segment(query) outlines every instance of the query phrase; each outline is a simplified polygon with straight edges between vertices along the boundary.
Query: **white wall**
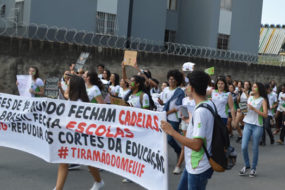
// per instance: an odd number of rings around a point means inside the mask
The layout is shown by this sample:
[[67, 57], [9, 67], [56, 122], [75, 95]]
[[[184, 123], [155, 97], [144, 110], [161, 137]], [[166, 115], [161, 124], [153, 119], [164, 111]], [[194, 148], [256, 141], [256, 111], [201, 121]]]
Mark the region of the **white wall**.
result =
[[98, 0], [97, 5], [97, 11], [102, 12], [114, 14], [117, 14], [117, 8], [118, 0]]
[[220, 12], [219, 25], [219, 33], [222, 34], [230, 35], [231, 33], [231, 29], [232, 15], [232, 11], [227, 10], [223, 9], [222, 8]]

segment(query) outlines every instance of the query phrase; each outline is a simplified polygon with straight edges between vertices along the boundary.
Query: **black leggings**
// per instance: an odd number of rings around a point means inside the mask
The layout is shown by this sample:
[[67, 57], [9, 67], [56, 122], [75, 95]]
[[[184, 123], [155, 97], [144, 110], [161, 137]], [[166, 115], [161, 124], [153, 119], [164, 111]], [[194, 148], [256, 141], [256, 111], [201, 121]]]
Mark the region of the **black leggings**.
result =
[[272, 142], [274, 138], [271, 130], [271, 126], [270, 121], [272, 118], [272, 116], [268, 116], [268, 117], [264, 119], [264, 125], [263, 129], [262, 142], [265, 143], [266, 141], [266, 135], [265, 131], [267, 132]]
[[280, 113], [282, 114], [282, 123], [281, 127], [282, 127], [280, 135], [280, 141], [281, 139], [284, 143], [285, 132], [285, 128], [284, 124], [285, 118], [285, 113], [284, 112]]

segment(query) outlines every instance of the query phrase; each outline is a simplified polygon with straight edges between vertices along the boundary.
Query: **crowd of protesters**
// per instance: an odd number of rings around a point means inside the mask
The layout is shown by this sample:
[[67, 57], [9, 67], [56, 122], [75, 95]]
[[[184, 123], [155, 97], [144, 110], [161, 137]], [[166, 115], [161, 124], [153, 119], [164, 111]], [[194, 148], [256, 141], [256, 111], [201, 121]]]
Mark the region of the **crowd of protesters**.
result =
[[[133, 67], [138, 73], [133, 76], [127, 76], [126, 67], [122, 62], [122, 73], [112, 73], [103, 65], [97, 65], [96, 68], [75, 70], [75, 64], [71, 64], [67, 70], [63, 72], [63, 76], [58, 84], [59, 94], [58, 98], [73, 101], [78, 101], [102, 104], [111, 104], [110, 97], [117, 97], [125, 101], [126, 105], [138, 108], [159, 111], [166, 111], [167, 121], [161, 123], [161, 127], [167, 134], [167, 140], [177, 157], [173, 174], [182, 174], [178, 189], [205, 189], [208, 180], [213, 173], [211, 166], [202, 148], [203, 143], [207, 143], [207, 149], [210, 153], [214, 118], [208, 110], [201, 108], [196, 109], [199, 104], [203, 102], [216, 109], [226, 127], [227, 126], [230, 138], [236, 136], [235, 143], [241, 143], [241, 147], [244, 164], [243, 168], [239, 171], [239, 175], [248, 175], [255, 178], [258, 162], [259, 146], [266, 146], [266, 132], [269, 136], [269, 144], [284, 144], [285, 130], [285, 84], [277, 85], [274, 80], [264, 84], [257, 81], [243, 81], [233, 80], [230, 75], [212, 78], [203, 71], [169, 70], [164, 81], [160, 83], [154, 77], [149, 69], [140, 69], [137, 64]], [[31, 66], [28, 73], [32, 76], [32, 85], [30, 90], [31, 96], [40, 97], [44, 95], [44, 82], [39, 77], [39, 69]], [[56, 190], [62, 189], [68, 173], [68, 167], [72, 169], [81, 167], [77, 165], [59, 164]], [[101, 189], [105, 184], [101, 178], [99, 169], [92, 167], [88, 168], [94, 179], [94, 183], [91, 190]], [[247, 148], [252, 138], [252, 152], [253, 158], [251, 164]], [[125, 178], [122, 182], [131, 182]], [[185, 160], [185, 169], [182, 168]]]

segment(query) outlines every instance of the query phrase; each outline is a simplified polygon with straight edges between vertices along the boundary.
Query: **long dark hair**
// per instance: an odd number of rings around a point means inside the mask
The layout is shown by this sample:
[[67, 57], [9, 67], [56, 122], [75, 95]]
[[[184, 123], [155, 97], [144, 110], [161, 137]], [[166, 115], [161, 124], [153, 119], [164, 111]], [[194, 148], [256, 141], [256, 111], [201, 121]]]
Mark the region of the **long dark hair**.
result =
[[114, 82], [114, 86], [120, 85], [119, 84], [120, 82], [120, 78], [118, 74], [116, 73], [111, 73], [113, 74], [115, 78]]
[[[249, 83], [249, 93], [252, 89], [252, 85], [250, 81], [245, 81], [244, 81], [243, 85], [247, 82]], [[245, 86], [243, 86], [243, 87], [244, 87]]]
[[111, 72], [108, 70], [106, 69], [102, 72], [106, 71], [107, 75], [107, 79], [104, 79], [108, 81], [110, 80]]
[[82, 100], [84, 102], [89, 102], [89, 100], [86, 89], [85, 83], [82, 77], [77, 76], [73, 75], [70, 79], [69, 88], [69, 99], [73, 101]]
[[89, 77], [89, 82], [93, 85], [97, 85], [100, 90], [102, 91], [104, 88], [104, 86], [100, 79], [98, 78], [98, 74], [94, 71], [89, 72], [87, 73], [87, 77]]
[[261, 83], [257, 82], [255, 83], [257, 86], [259, 95], [266, 100], [267, 106], [269, 109], [269, 103], [266, 89], [264, 85]]
[[224, 84], [224, 91], [228, 92], [229, 90], [228, 89], [228, 85], [226, 81], [225, 77], [218, 77], [215, 84], [215, 88], [217, 91], [218, 87], [217, 85], [219, 81], [222, 81]]
[[35, 80], [38, 78], [39, 78], [39, 71], [37, 67], [35, 66], [30, 66], [31, 69], [32, 67], [35, 71], [35, 75], [32, 76], [34, 81]]
[[[134, 75], [133, 77], [135, 81], [135, 82], [139, 84], [138, 88], [138, 92], [142, 91], [144, 93], [148, 95], [150, 104], [150, 107], [156, 108], [156, 107], [152, 99], [152, 97], [149, 90], [148, 91], [145, 85], [145, 78], [141, 76], [137, 75]], [[124, 99], [127, 102], [131, 94], [133, 93], [132, 90], [131, 91], [127, 93]]]

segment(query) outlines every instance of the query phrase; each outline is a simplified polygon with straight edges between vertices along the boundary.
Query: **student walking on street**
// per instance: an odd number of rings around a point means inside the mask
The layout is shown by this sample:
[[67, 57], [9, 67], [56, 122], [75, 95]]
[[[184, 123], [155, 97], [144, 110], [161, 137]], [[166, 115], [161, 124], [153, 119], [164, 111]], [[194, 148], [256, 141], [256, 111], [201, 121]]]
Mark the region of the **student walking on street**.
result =
[[192, 95], [195, 101], [196, 105], [195, 109], [193, 113], [192, 121], [190, 121], [187, 130], [186, 136], [182, 135], [173, 128], [169, 122], [162, 121], [161, 127], [167, 134], [171, 136], [185, 146], [184, 150], [185, 152], [185, 165], [186, 167], [181, 177], [179, 185], [177, 190], [205, 190], [209, 178], [211, 178], [213, 171], [206, 155], [202, 147], [205, 142], [207, 150], [211, 155], [211, 148], [212, 138], [214, 123], [214, 118], [212, 114], [208, 109], [202, 107], [196, 108], [202, 103], [206, 103], [214, 109], [214, 105], [211, 101], [207, 100], [206, 90], [208, 85], [210, 81], [210, 77], [205, 72], [199, 71], [195, 71], [191, 73], [189, 78], [189, 82]]
[[[167, 75], [168, 83], [169, 81], [169, 87], [164, 88], [163, 95], [164, 95], [163, 99], [166, 100], [163, 110], [166, 111], [167, 116], [167, 120], [171, 125], [175, 131], [179, 132], [179, 128], [180, 120], [178, 116], [178, 107], [182, 105], [182, 101], [185, 96], [185, 95], [184, 91], [180, 88], [179, 87], [183, 82], [184, 81], [184, 77], [182, 73], [177, 70], [170, 70]], [[177, 155], [178, 160], [181, 153], [181, 148], [179, 144], [174, 140], [172, 136], [168, 135], [167, 137], [168, 143], [174, 150]]]
[[[263, 118], [268, 118], [268, 103], [267, 94], [264, 85], [260, 83], [254, 83], [252, 87], [252, 92], [250, 97], [249, 97], [247, 102], [248, 106], [248, 112], [243, 121], [245, 124], [243, 132], [242, 145], [242, 151], [244, 162], [244, 167], [240, 170], [239, 175], [243, 176], [248, 175], [248, 171], [250, 170], [249, 177], [256, 177], [256, 168], [258, 163], [259, 145], [260, 139], [263, 133]], [[253, 158], [251, 166], [248, 153], [248, 144], [252, 136], [252, 146]]]
[[[85, 83], [82, 77], [74, 76], [73, 75], [70, 79], [68, 86], [69, 98], [69, 100], [73, 101], [84, 102], [90, 102], [87, 93], [85, 85]], [[68, 164], [62, 163], [60, 163], [58, 169], [57, 179], [56, 186], [53, 190], [62, 190], [64, 186], [68, 173]], [[97, 190], [101, 189], [104, 185], [104, 184], [103, 180], [102, 180], [98, 169], [94, 167], [88, 166], [90, 172], [94, 180], [94, 183], [91, 189], [92, 190]]]

